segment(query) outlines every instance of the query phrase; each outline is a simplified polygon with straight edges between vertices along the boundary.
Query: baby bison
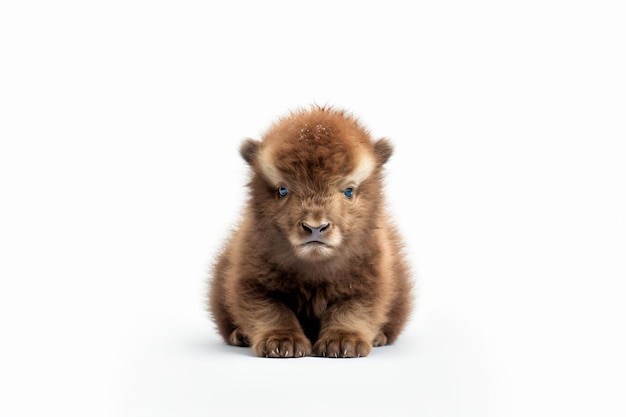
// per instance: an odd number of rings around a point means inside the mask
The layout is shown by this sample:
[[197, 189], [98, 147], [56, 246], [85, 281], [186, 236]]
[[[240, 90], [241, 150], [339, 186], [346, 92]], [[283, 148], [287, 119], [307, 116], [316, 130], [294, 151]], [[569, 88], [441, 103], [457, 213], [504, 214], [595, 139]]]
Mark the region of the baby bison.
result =
[[308, 355], [331, 357], [359, 357], [368, 355], [373, 347], [392, 343], [403, 329], [411, 309], [411, 282], [408, 266], [402, 254], [401, 238], [385, 213], [382, 189], [382, 168], [392, 154], [392, 145], [385, 139], [374, 141], [356, 119], [342, 111], [325, 107], [314, 107], [309, 110], [296, 111], [279, 120], [266, 132], [261, 141], [245, 140], [240, 149], [241, 156], [250, 165], [249, 199], [241, 221], [214, 264], [209, 293], [209, 308], [220, 334], [229, 345], [251, 346], [256, 355], [268, 357], [302, 357]]

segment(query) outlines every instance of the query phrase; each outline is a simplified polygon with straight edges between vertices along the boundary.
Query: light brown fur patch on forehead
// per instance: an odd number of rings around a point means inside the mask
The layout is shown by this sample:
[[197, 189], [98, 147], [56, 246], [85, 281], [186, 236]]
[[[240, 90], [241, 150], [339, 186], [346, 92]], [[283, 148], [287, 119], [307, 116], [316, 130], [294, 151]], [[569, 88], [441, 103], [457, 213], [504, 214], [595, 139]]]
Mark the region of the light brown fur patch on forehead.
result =
[[274, 160], [274, 156], [271, 148], [267, 147], [263, 147], [260, 151], [258, 155], [257, 164], [264, 178], [272, 185], [276, 187], [280, 185], [285, 183], [285, 179], [276, 166]]
[[372, 141], [367, 131], [352, 117], [341, 111], [320, 107], [307, 111], [295, 112], [281, 119], [270, 128], [263, 137], [258, 163], [261, 172], [268, 181], [274, 185], [290, 181], [313, 184], [333, 182], [341, 178], [351, 178], [355, 183], [359, 183], [368, 177], [375, 170], [376, 166]]
[[375, 170], [377, 166], [375, 158], [369, 154], [363, 153], [359, 159], [358, 163], [355, 168], [350, 174], [346, 176], [345, 184], [346, 186], [351, 185], [357, 186], [371, 176]]

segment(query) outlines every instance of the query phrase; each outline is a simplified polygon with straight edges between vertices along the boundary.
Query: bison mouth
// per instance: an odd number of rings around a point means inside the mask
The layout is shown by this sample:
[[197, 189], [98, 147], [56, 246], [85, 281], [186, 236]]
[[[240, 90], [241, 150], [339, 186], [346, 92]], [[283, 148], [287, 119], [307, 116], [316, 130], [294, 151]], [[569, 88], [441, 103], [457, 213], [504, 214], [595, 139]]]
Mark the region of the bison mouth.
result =
[[330, 258], [337, 255], [337, 250], [341, 243], [341, 235], [338, 228], [331, 229], [329, 223], [324, 223], [320, 226], [312, 226], [303, 222], [301, 225], [301, 230], [297, 230], [294, 234], [290, 236], [290, 241], [297, 257], [304, 260], [311, 261], [317, 261]]
[[324, 241], [320, 239], [310, 238], [306, 240], [299, 246], [324, 246], [329, 247], [329, 245]]
[[328, 248], [328, 249], [332, 248], [330, 246], [323, 242], [317, 241], [311, 241], [313, 242], [309, 242], [301, 244], [300, 247], [303, 249], [309, 250], [322, 249]]
[[310, 260], [314, 260], [323, 259], [332, 256], [335, 252], [334, 248], [324, 241], [317, 239], [311, 239], [303, 242], [298, 245], [296, 249], [296, 253], [300, 258]]

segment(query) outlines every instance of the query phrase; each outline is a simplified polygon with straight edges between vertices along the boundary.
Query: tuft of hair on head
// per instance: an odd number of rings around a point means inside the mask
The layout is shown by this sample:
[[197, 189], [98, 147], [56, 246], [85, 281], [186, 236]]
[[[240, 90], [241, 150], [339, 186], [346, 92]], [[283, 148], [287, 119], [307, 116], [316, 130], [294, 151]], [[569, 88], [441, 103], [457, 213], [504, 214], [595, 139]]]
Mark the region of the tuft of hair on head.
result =
[[260, 146], [260, 142], [256, 140], [248, 138], [243, 141], [240, 147], [240, 154], [245, 161], [250, 165], [253, 165]]
[[393, 146], [387, 138], [382, 138], [377, 140], [374, 144], [374, 150], [377, 159], [380, 165], [383, 165], [389, 160], [393, 153]]

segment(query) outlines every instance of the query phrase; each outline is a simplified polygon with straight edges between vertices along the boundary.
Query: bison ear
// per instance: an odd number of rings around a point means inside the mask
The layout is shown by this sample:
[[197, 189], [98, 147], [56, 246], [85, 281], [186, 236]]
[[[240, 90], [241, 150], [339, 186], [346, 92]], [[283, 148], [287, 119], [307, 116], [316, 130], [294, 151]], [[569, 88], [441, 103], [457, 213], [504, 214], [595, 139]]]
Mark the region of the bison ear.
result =
[[385, 138], [381, 138], [375, 142], [374, 146], [374, 150], [378, 161], [380, 165], [384, 165], [389, 159], [393, 153], [393, 145], [389, 141], [389, 140]]
[[242, 142], [240, 149], [240, 153], [242, 157], [249, 165], [253, 165], [261, 142], [251, 139], [247, 139]]

